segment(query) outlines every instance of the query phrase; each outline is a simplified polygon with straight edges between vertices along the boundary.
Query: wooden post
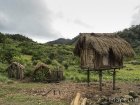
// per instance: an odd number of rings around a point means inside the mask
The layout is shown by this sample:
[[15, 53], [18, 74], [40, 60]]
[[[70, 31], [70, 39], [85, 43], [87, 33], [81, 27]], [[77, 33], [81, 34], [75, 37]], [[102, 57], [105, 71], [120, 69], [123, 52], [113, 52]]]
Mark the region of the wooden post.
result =
[[102, 70], [100, 70], [99, 73], [99, 81], [100, 87], [100, 91], [102, 91]]
[[89, 86], [90, 81], [90, 72], [88, 67], [87, 74], [87, 81], [89, 87], [90, 85]]
[[115, 90], [115, 85], [116, 73], [115, 68], [113, 71], [113, 90]]
[[80, 105], [80, 101], [79, 103], [81, 96], [81, 94], [79, 93], [77, 93], [75, 98], [73, 102], [73, 105]]

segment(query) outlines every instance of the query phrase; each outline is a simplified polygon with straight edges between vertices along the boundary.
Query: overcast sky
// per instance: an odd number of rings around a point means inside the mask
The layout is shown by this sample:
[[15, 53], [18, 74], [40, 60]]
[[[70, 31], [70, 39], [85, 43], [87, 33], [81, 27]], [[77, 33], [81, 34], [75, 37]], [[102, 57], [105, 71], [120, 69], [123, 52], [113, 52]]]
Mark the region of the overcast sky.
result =
[[132, 25], [140, 24], [140, 0], [0, 0], [0, 32], [9, 33], [17, 33], [22, 34], [31, 38], [36, 41], [40, 42], [44, 42], [56, 39], [61, 37], [66, 38], [72, 38], [82, 32], [100, 32], [98, 33], [107, 32], [114, 32], [122, 30], [131, 26]]

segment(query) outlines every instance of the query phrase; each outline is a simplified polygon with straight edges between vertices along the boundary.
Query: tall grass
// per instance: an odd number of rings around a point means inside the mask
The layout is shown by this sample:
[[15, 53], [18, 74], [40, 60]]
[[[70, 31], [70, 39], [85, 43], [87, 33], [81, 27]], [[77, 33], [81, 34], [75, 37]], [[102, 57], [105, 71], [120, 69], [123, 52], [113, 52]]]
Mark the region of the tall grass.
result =
[[[125, 63], [124, 67], [125, 66], [123, 69], [117, 70], [116, 76], [116, 80], [119, 81], [140, 81], [140, 65], [136, 65], [130, 64]], [[86, 71], [82, 70], [79, 69], [81, 68], [75, 68], [71, 66], [68, 70], [64, 71], [64, 75], [66, 80], [70, 80], [76, 82], [86, 82], [87, 80], [87, 76]], [[104, 71], [103, 74], [103, 79], [106, 80], [112, 80], [112, 72], [108, 71]], [[90, 80], [93, 81], [98, 81], [99, 79], [98, 74], [99, 73], [94, 71], [90, 73]]]

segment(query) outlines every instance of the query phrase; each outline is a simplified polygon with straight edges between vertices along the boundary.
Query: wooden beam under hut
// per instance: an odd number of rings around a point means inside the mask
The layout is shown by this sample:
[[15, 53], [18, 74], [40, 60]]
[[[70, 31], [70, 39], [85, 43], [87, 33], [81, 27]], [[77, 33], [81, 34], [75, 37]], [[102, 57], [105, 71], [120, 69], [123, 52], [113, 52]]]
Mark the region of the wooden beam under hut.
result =
[[89, 84], [90, 82], [90, 71], [88, 67], [87, 74], [87, 79], [88, 87], [91, 85]]
[[99, 73], [99, 79], [100, 91], [102, 91], [102, 70], [100, 70]]
[[116, 78], [116, 69], [114, 69], [113, 72], [113, 90], [115, 90], [115, 86]]

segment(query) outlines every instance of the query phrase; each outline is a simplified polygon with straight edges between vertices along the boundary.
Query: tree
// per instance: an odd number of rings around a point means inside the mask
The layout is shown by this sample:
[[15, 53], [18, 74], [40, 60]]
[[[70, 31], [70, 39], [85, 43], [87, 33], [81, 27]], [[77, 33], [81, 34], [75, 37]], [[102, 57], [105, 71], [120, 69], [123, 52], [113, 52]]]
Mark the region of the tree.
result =
[[9, 63], [10, 64], [15, 56], [19, 56], [19, 53], [16, 49], [12, 48], [8, 48], [4, 50], [3, 53], [3, 59]]

